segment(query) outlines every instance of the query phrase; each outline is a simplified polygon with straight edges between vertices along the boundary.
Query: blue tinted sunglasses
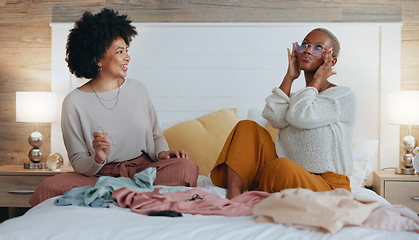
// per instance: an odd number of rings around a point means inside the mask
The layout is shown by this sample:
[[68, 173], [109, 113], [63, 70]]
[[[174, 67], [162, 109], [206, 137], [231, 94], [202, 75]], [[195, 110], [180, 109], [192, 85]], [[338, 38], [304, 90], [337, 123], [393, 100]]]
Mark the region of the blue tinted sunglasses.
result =
[[297, 52], [303, 52], [311, 45], [311, 54], [315, 56], [318, 56], [322, 54], [325, 50], [323, 46], [319, 44], [308, 44], [308, 43], [304, 41], [300, 44], [297, 43], [295, 46]]

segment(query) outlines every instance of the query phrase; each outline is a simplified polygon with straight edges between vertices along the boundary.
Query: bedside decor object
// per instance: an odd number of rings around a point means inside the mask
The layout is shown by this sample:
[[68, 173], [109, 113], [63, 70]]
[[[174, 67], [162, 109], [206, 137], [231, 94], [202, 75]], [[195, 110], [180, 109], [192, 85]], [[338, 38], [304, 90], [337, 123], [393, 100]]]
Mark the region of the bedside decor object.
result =
[[52, 171], [62, 171], [63, 166], [64, 164], [64, 160], [61, 154], [57, 153], [52, 153], [47, 157], [46, 161], [47, 167]]
[[419, 154], [416, 154], [413, 159], [413, 166], [416, 171], [416, 173], [419, 173]]
[[391, 124], [404, 125], [408, 125], [408, 135], [404, 137], [401, 142], [401, 146], [404, 151], [400, 158], [399, 163], [399, 167], [395, 169], [395, 173], [400, 174], [404, 174], [411, 175], [415, 173], [415, 170], [413, 166], [413, 160], [414, 156], [413, 152], [416, 147], [416, 142], [415, 138], [411, 134], [411, 125], [419, 125], [419, 111], [417, 110], [417, 106], [419, 102], [419, 91], [399, 91], [395, 92], [389, 92], [389, 121]]
[[33, 148], [29, 151], [28, 156], [32, 163], [24, 163], [24, 168], [42, 169], [46, 168], [45, 163], [40, 163], [43, 157], [43, 152], [40, 148], [44, 140], [43, 136], [38, 130], [38, 123], [50, 123], [56, 121], [56, 94], [51, 92], [16, 92], [16, 122], [31, 122], [35, 123], [35, 131], [30, 135], [28, 139], [29, 143]]

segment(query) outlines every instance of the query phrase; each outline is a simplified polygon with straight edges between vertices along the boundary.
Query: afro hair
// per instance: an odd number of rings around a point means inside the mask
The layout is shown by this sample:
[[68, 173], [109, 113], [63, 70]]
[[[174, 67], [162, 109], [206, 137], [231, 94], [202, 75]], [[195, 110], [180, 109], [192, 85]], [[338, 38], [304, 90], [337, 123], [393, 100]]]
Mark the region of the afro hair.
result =
[[118, 12], [113, 10], [104, 8], [101, 12], [94, 15], [90, 12], [85, 12], [82, 17], [76, 22], [67, 39], [66, 52], [66, 62], [71, 73], [80, 78], [95, 79], [99, 71], [98, 64], [103, 57], [106, 51], [117, 37], [123, 38], [128, 47], [132, 39], [137, 33], [135, 27], [131, 25], [131, 22], [126, 15], [118, 15]]

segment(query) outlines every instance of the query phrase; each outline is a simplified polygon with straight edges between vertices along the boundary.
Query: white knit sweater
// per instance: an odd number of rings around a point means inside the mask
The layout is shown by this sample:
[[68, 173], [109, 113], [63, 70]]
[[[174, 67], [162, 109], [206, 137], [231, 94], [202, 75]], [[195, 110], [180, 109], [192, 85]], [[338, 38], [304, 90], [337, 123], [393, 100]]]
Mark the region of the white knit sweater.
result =
[[356, 99], [351, 89], [347, 87], [336, 86], [328, 89], [320, 93], [315, 88], [309, 87], [304, 88], [289, 97], [277, 87], [272, 90], [273, 94], [266, 98], [266, 105], [262, 114], [274, 128], [279, 129], [275, 144], [277, 156], [291, 159], [303, 167], [310, 172], [317, 173], [332, 172], [348, 176], [352, 173], [353, 165], [351, 144], [356, 114]]

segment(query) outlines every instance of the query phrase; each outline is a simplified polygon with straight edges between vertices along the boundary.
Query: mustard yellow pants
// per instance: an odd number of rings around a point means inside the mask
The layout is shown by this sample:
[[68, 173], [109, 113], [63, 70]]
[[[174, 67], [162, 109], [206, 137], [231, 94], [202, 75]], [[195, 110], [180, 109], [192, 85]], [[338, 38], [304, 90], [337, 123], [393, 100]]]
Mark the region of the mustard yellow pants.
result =
[[243, 191], [250, 190], [264, 191], [269, 193], [278, 192], [284, 189], [291, 188], [303, 188], [310, 189], [314, 191], [329, 191], [338, 188], [344, 188], [350, 191], [350, 179], [346, 176], [330, 172], [319, 174], [314, 174], [309, 172], [303, 167], [291, 160], [286, 158], [278, 158], [275, 149], [275, 145], [269, 133], [257, 123], [253, 121], [245, 120], [239, 122], [234, 128], [227, 139], [225, 144], [211, 172], [211, 180], [216, 186], [226, 188], [227, 186], [227, 166], [239, 175], [243, 183]]

